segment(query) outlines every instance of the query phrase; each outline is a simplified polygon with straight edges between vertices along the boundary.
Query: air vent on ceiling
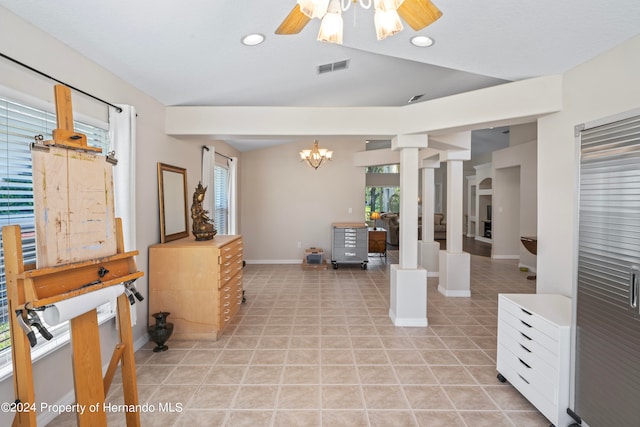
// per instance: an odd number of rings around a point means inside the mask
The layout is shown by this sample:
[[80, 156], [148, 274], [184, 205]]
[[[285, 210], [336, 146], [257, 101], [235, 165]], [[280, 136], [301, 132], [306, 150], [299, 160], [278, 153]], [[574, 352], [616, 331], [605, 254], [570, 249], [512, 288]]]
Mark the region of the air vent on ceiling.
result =
[[335, 71], [342, 70], [348, 68], [348, 64], [349, 60], [342, 60], [344, 61], [333, 62], [335, 63], [324, 64], [317, 67], [318, 73], [319, 74], [321, 74]]
[[408, 103], [416, 102], [417, 101], [425, 95], [423, 94], [418, 94], [420, 95], [415, 95], [411, 97], [408, 101]]

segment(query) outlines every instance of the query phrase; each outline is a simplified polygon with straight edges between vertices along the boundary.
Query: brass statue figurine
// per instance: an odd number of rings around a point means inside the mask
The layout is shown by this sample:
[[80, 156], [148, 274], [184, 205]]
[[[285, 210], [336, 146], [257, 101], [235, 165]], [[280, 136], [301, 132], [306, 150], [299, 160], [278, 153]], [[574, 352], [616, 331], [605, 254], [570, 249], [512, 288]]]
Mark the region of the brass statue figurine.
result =
[[202, 204], [207, 188], [203, 187], [201, 183], [199, 183], [193, 195], [193, 202], [191, 207], [192, 231], [197, 241], [213, 239], [217, 232], [214, 226], [214, 222], [207, 216], [208, 211], [203, 209]]

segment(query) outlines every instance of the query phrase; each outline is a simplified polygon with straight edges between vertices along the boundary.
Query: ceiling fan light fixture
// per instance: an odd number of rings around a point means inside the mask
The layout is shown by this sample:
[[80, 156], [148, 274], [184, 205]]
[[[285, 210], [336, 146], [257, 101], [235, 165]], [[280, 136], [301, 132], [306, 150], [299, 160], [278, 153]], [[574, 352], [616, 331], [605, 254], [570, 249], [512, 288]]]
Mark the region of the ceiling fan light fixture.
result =
[[340, 0], [331, 0], [327, 12], [322, 19], [318, 35], [317, 40], [331, 43], [342, 44], [343, 40], [343, 23], [342, 12], [340, 4]]
[[421, 35], [417, 35], [419, 36], [415, 36], [410, 39], [411, 44], [418, 47], [428, 47], [432, 46], [435, 42], [433, 39], [427, 36]]
[[388, 10], [376, 9], [374, 16], [374, 21], [376, 32], [377, 40], [382, 40], [389, 36], [394, 35], [402, 31], [404, 27], [396, 10], [392, 9]]
[[377, 39], [381, 40], [403, 30], [403, 23], [400, 18], [415, 31], [419, 31], [436, 21], [442, 16], [442, 12], [429, 0], [297, 0], [295, 6], [275, 31], [276, 34], [298, 34], [308, 23], [313, 17], [321, 20], [320, 29], [317, 39], [326, 42], [342, 44], [343, 33], [342, 24], [343, 26], [342, 14], [351, 8], [359, 6], [364, 9], [369, 9], [373, 6], [375, 10], [374, 21]]
[[329, 5], [329, 0], [297, 0], [298, 5], [300, 6], [300, 10], [307, 16], [310, 18], [317, 18], [321, 19], [326, 13]]
[[253, 46], [261, 44], [265, 40], [265, 36], [261, 34], [257, 33], [252, 33], [254, 34], [249, 34], [243, 37], [241, 41], [243, 45], [249, 46]]
[[384, 11], [397, 10], [404, 0], [375, 0], [375, 9], [384, 10]]

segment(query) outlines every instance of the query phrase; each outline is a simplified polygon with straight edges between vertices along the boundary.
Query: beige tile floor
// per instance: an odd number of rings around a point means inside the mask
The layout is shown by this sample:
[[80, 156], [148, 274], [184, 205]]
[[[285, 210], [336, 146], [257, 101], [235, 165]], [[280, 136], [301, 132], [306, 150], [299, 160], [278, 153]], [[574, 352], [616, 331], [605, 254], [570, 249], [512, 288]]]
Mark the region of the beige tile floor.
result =
[[[247, 300], [231, 326], [218, 342], [191, 342], [170, 340], [167, 353], [153, 353], [151, 343], [136, 353], [139, 400], [156, 411], [142, 414], [142, 426], [461, 426], [476, 427], [489, 426], [546, 427], [550, 423], [511, 386], [497, 382], [495, 369], [497, 293], [502, 292], [535, 293], [535, 283], [518, 270], [516, 262], [472, 256], [472, 298], [446, 298], [437, 291], [437, 279], [428, 280], [428, 328], [398, 328], [389, 319], [389, 267], [383, 258], [372, 258], [368, 269], [362, 270], [359, 265], [346, 265], [324, 271], [302, 271], [300, 265], [247, 265], [243, 273]], [[122, 403], [122, 391], [116, 379], [108, 398], [109, 402]], [[108, 415], [110, 427], [125, 425], [124, 415], [115, 412]], [[75, 418], [61, 415], [49, 425], [56, 426], [75, 425]], [[170, 403], [176, 412], [167, 410]]]

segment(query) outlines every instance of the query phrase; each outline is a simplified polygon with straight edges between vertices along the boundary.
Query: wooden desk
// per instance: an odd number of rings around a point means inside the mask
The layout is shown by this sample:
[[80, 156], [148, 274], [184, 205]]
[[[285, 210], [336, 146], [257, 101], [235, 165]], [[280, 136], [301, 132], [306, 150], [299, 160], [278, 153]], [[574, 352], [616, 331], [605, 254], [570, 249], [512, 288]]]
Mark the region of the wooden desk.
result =
[[378, 227], [375, 229], [369, 226], [368, 231], [368, 253], [375, 253], [386, 257], [386, 229]]

